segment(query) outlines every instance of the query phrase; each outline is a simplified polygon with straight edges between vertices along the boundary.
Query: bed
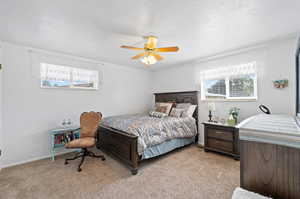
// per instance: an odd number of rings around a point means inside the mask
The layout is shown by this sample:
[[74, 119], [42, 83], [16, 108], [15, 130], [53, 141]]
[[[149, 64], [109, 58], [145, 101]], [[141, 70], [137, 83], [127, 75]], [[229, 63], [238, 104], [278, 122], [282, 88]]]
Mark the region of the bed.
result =
[[[138, 166], [140, 161], [162, 155], [176, 149], [189, 145], [198, 141], [198, 109], [197, 107], [191, 118], [174, 118], [170, 117], [162, 118], [157, 118], [151, 117], [147, 114], [141, 114], [116, 116], [105, 118], [103, 120], [99, 126], [97, 136], [97, 148], [116, 157], [124, 163], [131, 171], [134, 176], [138, 171]], [[195, 105], [198, 105], [198, 95], [197, 91], [188, 91], [184, 92], [160, 93], [155, 93], [155, 102], [165, 102], [188, 103]], [[163, 130], [158, 133], [158, 125]], [[127, 130], [133, 127], [135, 127], [129, 131]]]

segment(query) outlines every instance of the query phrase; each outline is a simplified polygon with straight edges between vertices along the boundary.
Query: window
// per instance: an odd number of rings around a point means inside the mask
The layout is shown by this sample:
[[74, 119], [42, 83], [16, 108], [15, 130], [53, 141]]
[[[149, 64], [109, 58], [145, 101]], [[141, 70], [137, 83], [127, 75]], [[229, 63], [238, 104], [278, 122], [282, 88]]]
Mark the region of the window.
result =
[[223, 68], [204, 71], [201, 74], [201, 99], [204, 100], [253, 100], [257, 99], [257, 81], [256, 62], [251, 62], [253, 63], [241, 64], [243, 65], [225, 67]]
[[206, 92], [206, 99], [226, 99], [226, 86], [225, 79], [216, 80], [214, 79], [212, 80], [206, 80], [204, 81]]
[[250, 75], [245, 75], [238, 77], [233, 77], [229, 78], [229, 92], [230, 98], [236, 98], [243, 97], [248, 98], [255, 97], [254, 94], [254, 81], [256, 77], [256, 75], [254, 74], [248, 74]]
[[40, 69], [41, 77], [41, 87], [44, 88], [68, 88], [91, 89], [98, 89], [98, 74], [99, 76], [98, 71], [82, 69], [65, 66], [56, 65], [52, 64], [45, 63], [41, 63]]

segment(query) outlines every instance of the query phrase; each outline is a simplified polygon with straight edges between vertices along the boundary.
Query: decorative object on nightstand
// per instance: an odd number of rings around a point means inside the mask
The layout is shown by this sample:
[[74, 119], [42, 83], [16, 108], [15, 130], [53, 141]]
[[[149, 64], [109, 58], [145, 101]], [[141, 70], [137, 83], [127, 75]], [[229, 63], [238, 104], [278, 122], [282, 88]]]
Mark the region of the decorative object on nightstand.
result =
[[67, 128], [71, 126], [72, 124], [72, 123], [71, 119], [63, 119], [62, 124], [61, 124], [63, 128]]
[[240, 109], [236, 107], [232, 107], [229, 111], [229, 118], [227, 122], [229, 125], [233, 126], [237, 124], [237, 121]]
[[75, 139], [78, 139], [80, 136], [79, 126], [70, 126], [68, 127], [64, 125], [64, 127], [50, 130], [51, 142], [51, 158], [54, 162], [55, 158], [55, 154], [63, 149], [64, 149], [65, 144]]
[[203, 123], [204, 127], [204, 135], [205, 139], [204, 148], [205, 152], [210, 151], [221, 153], [223, 154], [232, 156], [235, 160], [239, 160], [239, 133], [237, 128], [233, 125], [209, 122], [205, 122]]
[[208, 104], [209, 116], [208, 114], [209, 120], [207, 121], [212, 122], [213, 122], [212, 117], [212, 112], [216, 110], [215, 103], [213, 102], [209, 102]]

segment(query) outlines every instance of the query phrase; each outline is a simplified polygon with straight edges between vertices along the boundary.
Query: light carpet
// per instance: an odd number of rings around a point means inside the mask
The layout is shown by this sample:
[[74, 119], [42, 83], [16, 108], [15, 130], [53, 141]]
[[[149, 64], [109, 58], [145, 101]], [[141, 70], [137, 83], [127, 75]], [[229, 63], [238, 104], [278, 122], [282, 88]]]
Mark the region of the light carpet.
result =
[[86, 199], [108, 199], [161, 198], [167, 199], [171, 198], [212, 199], [230, 199], [233, 191], [240, 184], [239, 177], [239, 162], [228, 157], [213, 153], [207, 153], [197, 146], [193, 145], [172, 152], [163, 156], [142, 162], [138, 175], [132, 176], [129, 170], [118, 161], [106, 155], [107, 160], [103, 162], [99, 159], [87, 158], [83, 165], [81, 173], [77, 172], [76, 167], [79, 161], [70, 161], [69, 165], [64, 165], [64, 158], [72, 156], [71, 154], [58, 157], [56, 161], [53, 162], [48, 159], [41, 160], [22, 165], [17, 166], [4, 169], [0, 172], [0, 199], [39, 199], [54, 198], [75, 199], [79, 198]]

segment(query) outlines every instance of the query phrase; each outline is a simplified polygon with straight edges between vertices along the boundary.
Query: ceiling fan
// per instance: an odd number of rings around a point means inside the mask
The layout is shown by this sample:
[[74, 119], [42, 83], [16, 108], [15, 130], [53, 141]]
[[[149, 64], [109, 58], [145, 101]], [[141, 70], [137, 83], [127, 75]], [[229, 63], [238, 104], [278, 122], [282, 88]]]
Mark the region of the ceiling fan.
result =
[[137, 59], [142, 58], [141, 60], [144, 64], [149, 65], [155, 64], [158, 60], [159, 61], [163, 59], [163, 57], [157, 53], [164, 52], [176, 52], [180, 49], [177, 46], [171, 47], [156, 48], [157, 46], [157, 37], [153, 36], [146, 36], [143, 38], [147, 40], [148, 41], [144, 44], [144, 48], [133, 47], [131, 46], [122, 45], [121, 48], [124, 48], [134, 50], [141, 50], [145, 51], [131, 58], [133, 59]]

